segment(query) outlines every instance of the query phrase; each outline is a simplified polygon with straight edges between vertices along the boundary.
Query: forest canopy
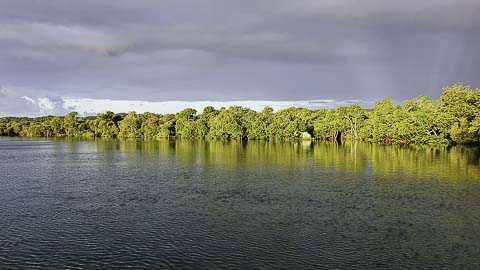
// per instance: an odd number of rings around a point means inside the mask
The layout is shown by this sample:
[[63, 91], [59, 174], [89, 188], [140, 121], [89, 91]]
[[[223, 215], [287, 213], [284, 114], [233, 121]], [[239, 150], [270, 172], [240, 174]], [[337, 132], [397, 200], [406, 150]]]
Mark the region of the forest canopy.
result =
[[419, 96], [396, 105], [388, 97], [376, 102], [372, 108], [368, 109], [356, 104], [330, 109], [311, 110], [306, 108], [290, 108], [274, 112], [272, 108], [266, 107], [260, 112], [238, 106], [216, 109], [210, 106], [204, 108], [203, 113], [198, 113], [195, 109], [187, 108], [175, 114], [162, 114], [146, 113], [138, 114], [134, 112], [116, 114], [112, 112], [99, 113], [95, 116], [81, 117], [75, 112], [71, 112], [64, 116], [48, 116], [36, 118], [16, 117], [8, 117], [0, 118], [0, 136], [57, 137], [80, 138], [133, 138], [156, 139], [170, 138], [197, 139], [266, 140], [288, 141], [304, 139], [310, 139], [338, 141], [357, 140], [389, 144], [480, 144], [480, 88], [472, 89], [467, 85], [457, 83], [443, 88], [442, 95], [435, 101], [426, 96]]

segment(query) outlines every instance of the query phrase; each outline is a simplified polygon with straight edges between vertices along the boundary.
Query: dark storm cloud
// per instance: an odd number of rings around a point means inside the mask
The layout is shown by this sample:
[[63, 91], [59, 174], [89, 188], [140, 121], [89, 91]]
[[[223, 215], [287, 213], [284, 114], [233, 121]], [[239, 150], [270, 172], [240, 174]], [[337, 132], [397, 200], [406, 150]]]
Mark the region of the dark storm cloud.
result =
[[[160, 1], [132, 0], [102, 1], [98, 0], [80, 1], [53, 0], [45, 1], [12, 1], [0, 0], [0, 83], [18, 89], [43, 89], [29, 91], [28, 95], [18, 94], [16, 100], [24, 96], [54, 100], [62, 97], [159, 101], [170, 100], [311, 100], [326, 99], [347, 100], [356, 99], [371, 100], [388, 95], [399, 101], [423, 93], [434, 97], [438, 96], [442, 85], [463, 81], [474, 86], [479, 86], [480, 55], [477, 48], [480, 43], [480, 2], [476, 0], [457, 0], [391, 1], [377, 0], [355, 1], [289, 0], [253, 1]], [[7, 106], [10, 113], [29, 112], [28, 103], [24, 106]], [[7, 108], [5, 96], [0, 95], [0, 106]], [[29, 101], [23, 98], [19, 102]]]

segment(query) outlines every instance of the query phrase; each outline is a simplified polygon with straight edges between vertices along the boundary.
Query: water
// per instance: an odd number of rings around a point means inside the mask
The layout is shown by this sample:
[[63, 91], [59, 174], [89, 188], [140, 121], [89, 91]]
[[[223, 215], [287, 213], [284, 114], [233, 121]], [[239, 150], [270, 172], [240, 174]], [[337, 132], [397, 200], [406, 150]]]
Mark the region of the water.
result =
[[116, 141], [64, 141], [0, 138], [0, 269], [320, 269], [480, 269], [480, 149], [465, 147], [445, 149], [404, 148], [364, 144], [340, 146], [326, 143], [277, 144], [262, 142], [223, 142], [159, 141], [154, 142]]

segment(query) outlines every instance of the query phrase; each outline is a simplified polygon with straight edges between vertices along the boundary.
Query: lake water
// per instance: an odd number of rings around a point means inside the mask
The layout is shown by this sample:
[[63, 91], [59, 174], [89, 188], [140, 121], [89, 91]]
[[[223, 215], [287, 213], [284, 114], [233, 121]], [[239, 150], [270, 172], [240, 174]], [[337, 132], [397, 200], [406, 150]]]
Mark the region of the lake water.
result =
[[0, 269], [323, 269], [480, 269], [480, 148], [454, 147], [449, 149], [407, 148], [366, 144], [340, 145], [325, 143], [302, 143], [163, 141], [142, 142], [130, 141], [65, 141], [0, 138]]

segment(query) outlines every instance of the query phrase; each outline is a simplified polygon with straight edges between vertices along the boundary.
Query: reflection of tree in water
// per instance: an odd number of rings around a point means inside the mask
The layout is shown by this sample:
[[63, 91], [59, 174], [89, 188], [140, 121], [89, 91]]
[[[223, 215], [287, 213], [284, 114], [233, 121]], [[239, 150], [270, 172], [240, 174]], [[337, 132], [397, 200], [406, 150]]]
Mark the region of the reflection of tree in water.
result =
[[333, 168], [337, 171], [360, 173], [372, 173], [376, 175], [381, 175], [394, 173], [410, 176], [431, 176], [449, 179], [480, 179], [480, 148], [476, 147], [460, 146], [435, 148], [425, 147], [412, 147], [390, 146], [366, 143], [352, 143], [340, 144], [324, 142], [279, 143], [263, 141], [253, 141], [245, 142], [235, 141], [169, 140], [149, 141], [124, 140], [120, 141], [97, 141], [96, 150], [102, 152], [120, 151], [130, 155], [143, 155], [147, 158], [154, 157], [174, 158], [176, 162], [181, 163], [185, 166], [195, 166], [199, 168], [209, 167], [228, 170], [247, 170], [267, 166], [277, 166], [281, 168], [303, 168], [310, 167], [320, 170], [324, 168]]

